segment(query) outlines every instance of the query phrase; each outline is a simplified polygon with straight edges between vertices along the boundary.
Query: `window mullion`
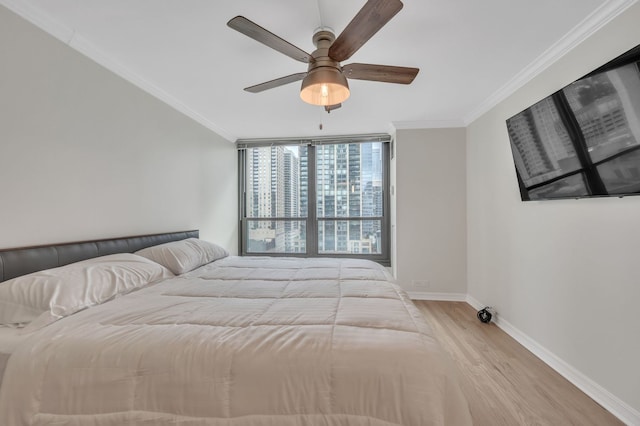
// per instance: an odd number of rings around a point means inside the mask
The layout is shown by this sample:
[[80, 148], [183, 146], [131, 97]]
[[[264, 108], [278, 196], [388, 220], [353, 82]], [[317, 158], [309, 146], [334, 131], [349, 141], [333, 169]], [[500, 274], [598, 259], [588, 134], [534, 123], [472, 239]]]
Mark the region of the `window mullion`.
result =
[[246, 244], [245, 240], [246, 236], [246, 231], [244, 226], [246, 222], [246, 154], [246, 150], [238, 150], [238, 171], [239, 169], [238, 178], [238, 215], [239, 219], [238, 230], [238, 245], [240, 254], [246, 254]]
[[563, 91], [561, 90], [552, 95], [553, 100], [560, 116], [569, 134], [577, 156], [581, 164], [584, 175], [588, 183], [590, 194], [607, 194], [606, 188], [597, 170], [594, 166], [590, 157], [584, 136], [566, 97]]
[[383, 204], [382, 233], [381, 231], [382, 244], [381, 248], [382, 254], [385, 259], [390, 259], [391, 245], [391, 228], [390, 219], [391, 215], [390, 182], [391, 174], [390, 167], [390, 154], [391, 143], [382, 143], [383, 180], [382, 188]]
[[317, 214], [316, 163], [316, 149], [315, 145], [308, 145], [308, 198], [307, 203], [308, 207], [307, 214], [307, 237], [306, 241], [307, 245], [307, 254], [313, 256], [317, 255], [318, 251], [318, 231]]

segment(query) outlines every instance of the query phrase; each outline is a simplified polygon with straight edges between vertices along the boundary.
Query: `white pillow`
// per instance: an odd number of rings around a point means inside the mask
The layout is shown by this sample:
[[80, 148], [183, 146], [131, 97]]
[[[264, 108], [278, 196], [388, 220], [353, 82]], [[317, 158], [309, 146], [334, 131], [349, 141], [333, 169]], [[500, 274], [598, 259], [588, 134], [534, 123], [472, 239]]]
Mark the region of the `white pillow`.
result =
[[228, 256], [229, 254], [225, 249], [215, 244], [202, 240], [194, 238], [190, 238], [184, 240], [176, 241], [150, 247], [137, 251], [135, 254], [145, 257], [164, 266], [177, 275], [185, 273], [203, 265]]
[[167, 269], [142, 257], [127, 253], [122, 253], [95, 258], [19, 277], [0, 283], [0, 324], [19, 327], [29, 323], [28, 331], [32, 331], [88, 307], [102, 303], [118, 295], [123, 294], [156, 281], [173, 276]]

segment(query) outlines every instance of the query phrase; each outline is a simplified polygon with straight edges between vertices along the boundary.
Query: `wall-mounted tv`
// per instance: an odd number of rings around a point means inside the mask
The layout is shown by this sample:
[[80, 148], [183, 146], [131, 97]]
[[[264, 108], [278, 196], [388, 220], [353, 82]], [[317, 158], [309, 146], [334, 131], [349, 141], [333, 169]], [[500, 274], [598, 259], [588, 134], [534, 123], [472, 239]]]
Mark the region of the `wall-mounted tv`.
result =
[[640, 195], [640, 45], [579, 79], [507, 120], [507, 125], [522, 201], [592, 197]]

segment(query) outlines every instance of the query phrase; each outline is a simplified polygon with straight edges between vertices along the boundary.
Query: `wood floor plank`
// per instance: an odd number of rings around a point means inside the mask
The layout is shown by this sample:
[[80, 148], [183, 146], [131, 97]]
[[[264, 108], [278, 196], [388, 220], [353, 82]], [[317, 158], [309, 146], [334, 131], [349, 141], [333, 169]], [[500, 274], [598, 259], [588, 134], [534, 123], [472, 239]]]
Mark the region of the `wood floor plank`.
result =
[[477, 319], [475, 310], [465, 302], [415, 301], [416, 305], [428, 320], [439, 342], [452, 358], [458, 372], [462, 388], [468, 400], [474, 424], [478, 426], [517, 425], [592, 425], [596, 426], [623, 425], [619, 420], [492, 323], [484, 324]]

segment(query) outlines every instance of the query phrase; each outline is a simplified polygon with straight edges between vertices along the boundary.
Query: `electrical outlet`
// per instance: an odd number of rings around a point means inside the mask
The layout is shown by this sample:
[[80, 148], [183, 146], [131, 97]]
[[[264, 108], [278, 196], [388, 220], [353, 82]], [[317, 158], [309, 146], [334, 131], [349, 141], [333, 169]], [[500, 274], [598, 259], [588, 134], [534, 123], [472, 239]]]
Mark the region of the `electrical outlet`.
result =
[[412, 283], [414, 287], [414, 288], [427, 289], [430, 287], [430, 283], [429, 280], [413, 280]]

